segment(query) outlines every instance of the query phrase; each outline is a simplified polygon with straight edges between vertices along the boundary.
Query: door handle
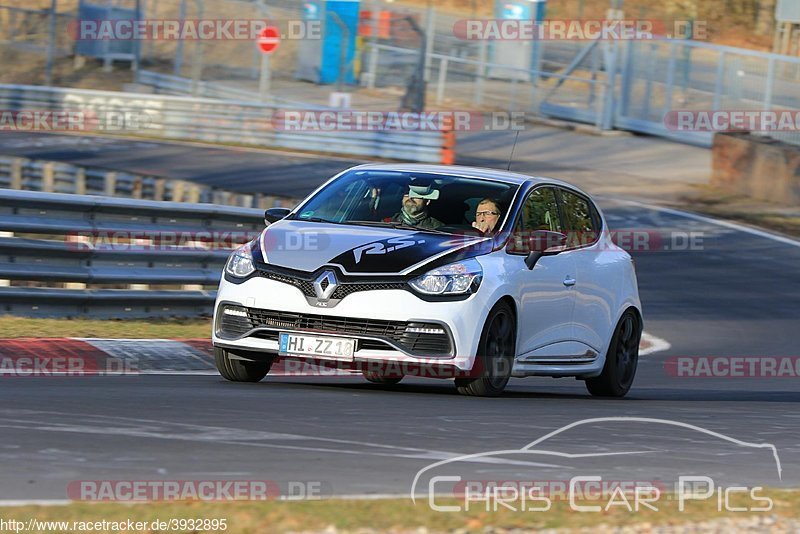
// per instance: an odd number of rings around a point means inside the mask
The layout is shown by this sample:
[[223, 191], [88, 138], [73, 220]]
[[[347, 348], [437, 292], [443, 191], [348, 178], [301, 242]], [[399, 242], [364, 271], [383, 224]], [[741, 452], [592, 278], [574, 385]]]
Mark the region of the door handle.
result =
[[577, 280], [569, 276], [567, 276], [564, 280], [563, 282], [564, 286], [570, 287], [575, 285]]

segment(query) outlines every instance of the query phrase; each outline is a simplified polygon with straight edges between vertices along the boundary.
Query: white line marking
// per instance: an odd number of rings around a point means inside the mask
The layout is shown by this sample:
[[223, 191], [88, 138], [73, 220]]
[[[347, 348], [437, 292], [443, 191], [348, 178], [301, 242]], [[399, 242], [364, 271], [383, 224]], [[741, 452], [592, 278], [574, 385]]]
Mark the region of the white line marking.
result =
[[0, 507], [36, 506], [64, 506], [72, 503], [74, 501], [58, 499], [41, 499], [37, 500], [0, 500]]
[[636, 206], [660, 212], [704, 222], [765, 238], [788, 245], [800, 248], [800, 241], [781, 235], [776, 234], [731, 221], [670, 208], [661, 207], [637, 201], [630, 200], [614, 199], [605, 197], [607, 201]]
[[[458, 457], [457, 452], [401, 446], [380, 443], [265, 431], [251, 431], [232, 428], [160, 421], [150, 419], [102, 416], [83, 418], [79, 424], [64, 423], [64, 414], [60, 412], [21, 410], [0, 410], [0, 428], [95, 435], [118, 436], [224, 444], [239, 446], [261, 447], [337, 454], [434, 460]], [[479, 463], [517, 465], [552, 468], [563, 467], [555, 464], [489, 458], [475, 461]], [[346, 450], [324, 446], [279, 444], [274, 442], [284, 440], [310, 444], [314, 442], [350, 446]], [[61, 414], [60, 422], [34, 421], [36, 415], [50, 415]], [[14, 419], [15, 414], [26, 415], [26, 419]]]
[[639, 351], [639, 356], [646, 356], [658, 352], [668, 350], [671, 346], [670, 342], [652, 335], [646, 332], [642, 332], [642, 341], [649, 343], [650, 346]]
[[[319, 499], [278, 498], [277, 501], [314, 500], [362, 500], [366, 501], [373, 500], [395, 500], [408, 499], [408, 493], [397, 494], [387, 493], [376, 493], [374, 494], [351, 494], [333, 495]], [[35, 499], [27, 500], [22, 499], [18, 500], [0, 500], [0, 507], [43, 506], [66, 506], [72, 504], [81, 504], [86, 501], [73, 501], [65, 499]], [[116, 501], [118, 502], [110, 501], [105, 504], [132, 505], [143, 505], [165, 503], [169, 503], [169, 501], [134, 501], [128, 502]], [[237, 502], [258, 502], [260, 501], [239, 501]]]

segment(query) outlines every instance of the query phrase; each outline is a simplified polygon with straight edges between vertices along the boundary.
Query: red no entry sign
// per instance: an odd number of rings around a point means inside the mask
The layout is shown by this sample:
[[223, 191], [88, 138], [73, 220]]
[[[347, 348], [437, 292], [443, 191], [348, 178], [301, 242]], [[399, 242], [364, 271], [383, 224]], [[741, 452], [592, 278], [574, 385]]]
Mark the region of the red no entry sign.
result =
[[259, 47], [263, 53], [270, 54], [276, 50], [280, 42], [280, 32], [278, 28], [274, 26], [267, 26], [260, 32], [257, 42]]

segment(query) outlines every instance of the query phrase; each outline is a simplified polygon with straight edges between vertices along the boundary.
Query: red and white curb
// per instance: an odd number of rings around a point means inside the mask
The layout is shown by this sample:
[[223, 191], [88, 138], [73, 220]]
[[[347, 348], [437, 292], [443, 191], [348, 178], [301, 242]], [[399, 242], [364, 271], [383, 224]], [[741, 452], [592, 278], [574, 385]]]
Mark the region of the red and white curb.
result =
[[[104, 375], [176, 374], [217, 375], [212, 347], [210, 339], [113, 339], [91, 338], [19, 338], [0, 340], [0, 375], [23, 376]], [[290, 362], [278, 361], [270, 372], [270, 376], [320, 376], [351, 375], [352, 371], [321, 368], [306, 363], [300, 367]], [[670, 343], [644, 332], [640, 347], [640, 355], [644, 356], [669, 349]]]

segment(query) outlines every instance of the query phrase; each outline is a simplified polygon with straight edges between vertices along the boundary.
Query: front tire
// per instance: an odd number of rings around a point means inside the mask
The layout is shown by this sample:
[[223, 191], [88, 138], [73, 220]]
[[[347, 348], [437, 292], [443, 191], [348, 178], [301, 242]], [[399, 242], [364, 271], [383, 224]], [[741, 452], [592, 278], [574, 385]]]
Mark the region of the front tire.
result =
[[500, 302], [493, 308], [488, 317], [480, 339], [478, 355], [474, 366], [479, 366], [477, 370], [481, 374], [476, 378], [459, 378], [454, 381], [458, 392], [464, 395], [494, 397], [502, 394], [510, 378], [515, 354], [516, 336], [516, 323], [512, 308], [505, 302]]
[[234, 357], [231, 353], [221, 348], [215, 347], [214, 351], [215, 357], [215, 364], [221, 376], [229, 381], [240, 382], [258, 382], [264, 378], [268, 373], [272, 364], [273, 359], [263, 362], [254, 362], [244, 361]]
[[599, 377], [586, 379], [586, 387], [591, 395], [601, 397], [624, 397], [631, 388], [638, 364], [638, 356], [642, 327], [635, 312], [629, 309], [622, 316], [616, 328], [610, 344], [603, 370]]

